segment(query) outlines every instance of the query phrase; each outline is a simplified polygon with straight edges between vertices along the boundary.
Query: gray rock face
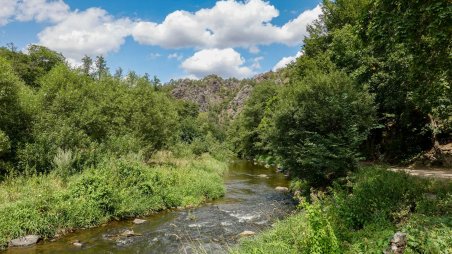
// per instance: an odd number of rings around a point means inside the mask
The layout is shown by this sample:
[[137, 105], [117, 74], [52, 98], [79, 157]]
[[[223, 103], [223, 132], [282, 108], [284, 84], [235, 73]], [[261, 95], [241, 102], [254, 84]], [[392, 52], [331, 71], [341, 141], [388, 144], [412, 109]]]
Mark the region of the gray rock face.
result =
[[396, 232], [390, 242], [390, 246], [388, 247], [384, 253], [387, 254], [403, 254], [405, 249], [407, 245], [407, 238], [406, 234], [401, 232]]
[[28, 235], [26, 236], [11, 240], [9, 244], [12, 247], [20, 247], [33, 245], [37, 243], [41, 238], [40, 236], [36, 235]]

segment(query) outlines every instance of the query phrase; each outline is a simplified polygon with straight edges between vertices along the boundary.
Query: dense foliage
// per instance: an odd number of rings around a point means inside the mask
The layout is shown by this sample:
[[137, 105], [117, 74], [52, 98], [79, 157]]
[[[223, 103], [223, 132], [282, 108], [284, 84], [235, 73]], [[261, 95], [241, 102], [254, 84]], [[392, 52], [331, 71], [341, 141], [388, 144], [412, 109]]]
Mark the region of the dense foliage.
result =
[[[57, 169], [65, 168], [66, 174], [79, 172], [88, 167], [94, 166], [105, 157], [119, 157], [132, 153], [141, 153], [146, 161], [155, 151], [170, 148], [177, 144], [193, 144], [195, 152], [199, 155], [210, 150], [210, 145], [218, 145], [221, 133], [206, 121], [205, 117], [199, 114], [197, 107], [173, 99], [166, 92], [160, 91], [158, 79], [150, 80], [147, 75], [141, 77], [132, 72], [123, 77], [121, 73], [114, 76], [109, 74], [105, 61], [101, 56], [97, 58], [93, 67], [93, 62], [88, 56], [83, 59], [90, 65], [75, 69], [69, 67], [60, 55], [43, 47], [32, 45], [28, 50], [27, 54], [4, 48], [0, 50], [1, 84], [0, 151], [0, 175], [41, 172], [50, 172]], [[62, 156], [66, 156], [68, 165], [60, 166], [56, 162]], [[33, 69], [24, 77], [25, 65]]]
[[[367, 167], [357, 170], [356, 161], [363, 157], [394, 163], [407, 163], [425, 151], [438, 153], [438, 146], [452, 141], [452, 104], [451, 75], [452, 31], [448, 25], [452, 22], [452, 7], [447, 0], [424, 1], [386, 0], [323, 0], [323, 15], [308, 28], [309, 36], [305, 39], [301, 57], [281, 72], [289, 79], [278, 92], [261, 93], [257, 88], [232, 126], [230, 137], [242, 137], [243, 143], [233, 146], [239, 155], [255, 158], [269, 164], [274, 163], [288, 171], [294, 177], [291, 187], [302, 201], [302, 211], [278, 224], [272, 229], [249, 241], [244, 241], [232, 253], [382, 253], [388, 246], [389, 240], [397, 230], [408, 234], [408, 245], [405, 253], [451, 253], [451, 184], [448, 180], [440, 181], [416, 178], [402, 173], [390, 172], [387, 168]], [[303, 195], [308, 195], [309, 204]]]
[[364, 157], [391, 162], [407, 162], [419, 154], [451, 140], [452, 120], [451, 60], [452, 32], [445, 24], [451, 23], [452, 7], [445, 0], [429, 1], [341, 0], [334, 1], [325, 0], [322, 5], [323, 15], [308, 28], [309, 36], [305, 39], [301, 57], [281, 72], [289, 79], [277, 93], [271, 85], [257, 85], [242, 112], [232, 125], [230, 136], [236, 152], [243, 157], [265, 158], [267, 162], [276, 162], [291, 172], [294, 176], [305, 178], [313, 185], [325, 185], [355, 168], [357, 159]]
[[223, 161], [231, 155], [220, 142], [225, 138], [221, 129], [209, 119], [213, 116], [206, 113], [200, 114], [196, 105], [175, 99], [162, 89], [159, 79], [151, 80], [148, 75], [140, 76], [133, 72], [123, 76], [121, 69], [111, 76], [104, 58], [100, 56], [94, 61], [86, 55], [80, 68], [70, 67], [61, 55], [43, 47], [31, 45], [26, 53], [16, 51], [14, 47], [0, 49], [0, 249], [6, 246], [9, 240], [29, 234], [37, 234], [45, 238], [53, 237], [57, 233], [73, 229], [98, 225], [111, 219], [142, 215], [155, 211], [173, 207], [199, 204], [204, 201], [220, 197], [224, 192], [221, 175], [227, 166]]
[[450, 183], [446, 181], [438, 181], [419, 178], [396, 172], [390, 172], [386, 168], [374, 167], [365, 167], [347, 178], [346, 183], [337, 182], [330, 191], [332, 195], [326, 196], [320, 193], [311, 197], [312, 205], [303, 200], [300, 207], [306, 209], [279, 223], [272, 229], [252, 240], [244, 241], [232, 253], [381, 253], [388, 247], [389, 241], [396, 230], [401, 231], [408, 234], [408, 246], [404, 253], [448, 253], [452, 250], [450, 245], [452, 232], [451, 211], [452, 191]]

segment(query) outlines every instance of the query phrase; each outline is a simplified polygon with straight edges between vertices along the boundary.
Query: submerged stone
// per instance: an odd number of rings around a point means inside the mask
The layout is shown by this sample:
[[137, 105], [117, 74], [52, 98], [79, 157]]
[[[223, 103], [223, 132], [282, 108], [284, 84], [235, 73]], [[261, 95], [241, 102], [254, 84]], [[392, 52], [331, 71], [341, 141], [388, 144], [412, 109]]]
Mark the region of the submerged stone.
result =
[[146, 222], [146, 220], [136, 218], [136, 219], [133, 220], [133, 223], [136, 224], [142, 224]]
[[82, 244], [79, 240], [75, 240], [77, 241], [73, 242], [73, 245], [77, 247], [83, 247], [83, 242]]
[[120, 236], [127, 237], [137, 236], [141, 236], [141, 234], [138, 234], [136, 233], [132, 230], [127, 230], [123, 231], [120, 235]]
[[41, 238], [40, 236], [36, 235], [28, 235], [26, 236], [11, 240], [9, 244], [12, 247], [20, 247], [33, 245], [37, 243]]
[[274, 189], [277, 191], [283, 192], [287, 192], [290, 190], [286, 187], [283, 187], [279, 186]]

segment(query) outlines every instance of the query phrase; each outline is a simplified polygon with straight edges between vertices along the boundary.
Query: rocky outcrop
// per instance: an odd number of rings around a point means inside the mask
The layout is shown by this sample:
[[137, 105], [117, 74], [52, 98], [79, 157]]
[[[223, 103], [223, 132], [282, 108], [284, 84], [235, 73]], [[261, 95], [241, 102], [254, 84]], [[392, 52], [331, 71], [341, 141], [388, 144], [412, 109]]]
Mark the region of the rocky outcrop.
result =
[[201, 112], [207, 112], [211, 106], [217, 105], [229, 100], [239, 92], [243, 85], [243, 81], [231, 78], [232, 79], [223, 79], [215, 75], [211, 75], [199, 80], [195, 80], [185, 79], [174, 81], [167, 85], [171, 86], [171, 95], [177, 99], [187, 100], [198, 104]]
[[227, 116], [233, 119], [241, 112], [244, 105], [247, 100], [250, 96], [253, 89], [253, 87], [249, 85], [244, 85], [235, 96], [229, 103], [227, 107]]
[[281, 73], [275, 72], [268, 72], [257, 75], [250, 79], [239, 80], [234, 78], [224, 79], [215, 75], [211, 75], [199, 80], [184, 79], [176, 80], [172, 80], [164, 86], [174, 98], [189, 101], [198, 104], [200, 112], [206, 112], [215, 107], [220, 107], [221, 113], [220, 111], [221, 118], [226, 118], [233, 119], [238, 116], [253, 90], [255, 85], [264, 82], [272, 81], [278, 84], [284, 84], [285, 82], [282, 77]]

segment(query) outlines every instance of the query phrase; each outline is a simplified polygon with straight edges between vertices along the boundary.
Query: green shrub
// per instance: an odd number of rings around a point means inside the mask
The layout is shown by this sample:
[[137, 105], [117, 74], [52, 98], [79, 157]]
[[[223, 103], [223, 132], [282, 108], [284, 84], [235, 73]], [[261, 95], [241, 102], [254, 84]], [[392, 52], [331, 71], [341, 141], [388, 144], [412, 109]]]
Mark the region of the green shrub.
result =
[[416, 210], [416, 202], [422, 195], [426, 188], [425, 182], [407, 174], [389, 171], [383, 168], [364, 168], [356, 175], [352, 185], [353, 187], [351, 193], [344, 191], [336, 191], [335, 196], [335, 201], [338, 206], [338, 211], [339, 215], [350, 228], [357, 229], [361, 229], [365, 225], [374, 222], [383, 222], [385, 221], [398, 222], [406, 217], [406, 213]]
[[432, 217], [421, 215], [417, 215], [412, 217], [407, 224], [403, 226], [403, 230], [408, 234], [408, 244], [406, 252], [407, 254], [414, 253], [452, 253], [452, 220], [450, 216], [446, 217]]
[[303, 239], [303, 244], [306, 249], [303, 253], [310, 254], [327, 254], [340, 253], [338, 240], [335, 235], [334, 231], [325, 212], [323, 210], [321, 205], [319, 201], [314, 200], [313, 204], [309, 204], [305, 205], [306, 215], [307, 222], [308, 226]]
[[369, 131], [374, 126], [374, 108], [372, 96], [362, 89], [357, 87], [349, 77], [344, 73], [337, 71], [325, 74], [317, 70], [310, 73], [300, 81], [288, 87], [279, 94], [279, 102], [274, 113], [264, 122], [268, 125], [268, 141], [272, 149], [294, 176], [306, 179], [314, 186], [324, 186], [330, 184], [335, 179], [346, 175], [348, 171], [356, 168], [359, 157], [358, 147], [366, 138]]

